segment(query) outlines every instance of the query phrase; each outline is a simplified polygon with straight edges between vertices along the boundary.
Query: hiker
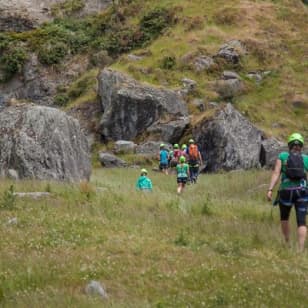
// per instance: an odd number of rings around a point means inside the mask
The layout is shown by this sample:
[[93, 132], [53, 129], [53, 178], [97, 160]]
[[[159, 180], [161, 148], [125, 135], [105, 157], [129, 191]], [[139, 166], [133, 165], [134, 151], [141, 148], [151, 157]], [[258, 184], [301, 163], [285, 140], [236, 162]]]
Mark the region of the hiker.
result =
[[181, 156], [181, 152], [179, 148], [179, 145], [178, 144], [174, 144], [173, 147], [172, 155], [171, 156], [169, 152], [170, 159], [171, 157], [170, 166], [173, 168], [177, 166], [175, 165], [177, 165], [179, 161], [179, 157]]
[[177, 185], [178, 183], [177, 192], [178, 194], [182, 193], [189, 177], [189, 167], [187, 163], [185, 163], [186, 159], [184, 156], [180, 156], [179, 161], [179, 162], [176, 167], [177, 179]]
[[181, 147], [181, 149], [180, 156], [184, 156], [186, 159], [187, 160], [188, 160], [187, 147], [186, 143], [185, 145], [184, 143]]
[[276, 199], [274, 204], [279, 204], [280, 212], [281, 229], [286, 243], [288, 243], [290, 238], [290, 226], [288, 222], [292, 206], [294, 205], [296, 213], [298, 246], [299, 250], [303, 252], [307, 230], [306, 225], [306, 218], [308, 202], [308, 194], [307, 177], [306, 173], [308, 172], [308, 156], [303, 154], [302, 151], [304, 143], [304, 139], [300, 133], [292, 133], [288, 139], [288, 144], [289, 152], [281, 152], [278, 156], [267, 193], [268, 202], [272, 200], [273, 190], [281, 175], [281, 181]]
[[168, 164], [169, 154], [164, 144], [160, 144], [159, 161], [160, 161], [159, 165], [159, 169], [167, 175], [168, 175]]
[[190, 182], [192, 183], [196, 183], [199, 173], [199, 164], [202, 164], [202, 157], [197, 145], [196, 145], [194, 140], [190, 138], [189, 142], [189, 146], [187, 149], [188, 160], [190, 175]]
[[148, 173], [146, 169], [142, 169], [141, 172], [140, 176], [137, 181], [136, 184], [136, 189], [142, 191], [152, 191], [153, 185], [152, 187], [152, 182], [148, 177], [147, 175]]

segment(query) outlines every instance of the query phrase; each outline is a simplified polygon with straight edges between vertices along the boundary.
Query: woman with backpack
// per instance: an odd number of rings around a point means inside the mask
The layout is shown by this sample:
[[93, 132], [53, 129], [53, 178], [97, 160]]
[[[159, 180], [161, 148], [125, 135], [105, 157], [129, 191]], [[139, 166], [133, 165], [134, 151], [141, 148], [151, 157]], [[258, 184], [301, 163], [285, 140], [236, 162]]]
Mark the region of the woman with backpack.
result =
[[187, 163], [185, 163], [186, 159], [184, 156], [180, 156], [179, 161], [179, 162], [176, 167], [177, 179], [177, 185], [178, 185], [177, 189], [177, 193], [180, 194], [181, 194], [184, 189], [186, 184], [189, 177], [189, 167]]
[[277, 196], [276, 202], [279, 204], [280, 211], [281, 229], [285, 240], [288, 244], [290, 237], [290, 226], [288, 222], [292, 206], [294, 205], [296, 213], [298, 245], [299, 251], [303, 251], [304, 248], [307, 230], [306, 223], [306, 218], [308, 203], [308, 189], [307, 182], [308, 162], [308, 156], [302, 153], [304, 143], [304, 139], [300, 133], [292, 133], [288, 139], [288, 144], [289, 152], [281, 152], [278, 156], [267, 193], [267, 199], [271, 202], [273, 190], [279, 179], [281, 176], [281, 181]]

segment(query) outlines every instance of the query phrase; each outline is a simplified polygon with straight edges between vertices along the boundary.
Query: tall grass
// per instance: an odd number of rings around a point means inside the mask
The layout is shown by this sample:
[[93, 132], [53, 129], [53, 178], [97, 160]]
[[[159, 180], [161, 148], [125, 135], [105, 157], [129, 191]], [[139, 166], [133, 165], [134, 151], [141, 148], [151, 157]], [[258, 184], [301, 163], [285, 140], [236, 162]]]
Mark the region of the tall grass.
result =
[[[155, 191], [147, 194], [136, 192], [134, 187], [139, 171], [135, 169], [96, 169], [90, 183], [71, 184], [24, 181], [14, 183], [7, 181], [1, 181], [0, 195], [4, 195], [14, 184], [14, 191], [32, 191], [34, 186], [39, 191], [49, 191], [51, 196], [38, 199], [17, 198], [12, 209], [1, 209], [0, 224], [0, 305], [4, 307], [53, 307], [57, 306], [64, 307], [172, 307], [261, 306], [304, 306], [308, 289], [306, 275], [308, 266], [307, 253], [296, 254], [295, 239], [291, 248], [285, 248], [282, 242], [279, 227], [278, 212], [263, 200], [270, 173], [263, 171], [237, 172], [212, 175], [201, 175], [198, 184], [187, 186], [182, 196], [176, 195], [176, 181], [174, 176], [150, 172]], [[103, 283], [109, 296], [108, 300], [88, 296], [84, 291], [86, 284], [93, 279]], [[17, 224], [9, 223], [11, 218], [16, 218]], [[294, 230], [294, 216], [292, 222]]]

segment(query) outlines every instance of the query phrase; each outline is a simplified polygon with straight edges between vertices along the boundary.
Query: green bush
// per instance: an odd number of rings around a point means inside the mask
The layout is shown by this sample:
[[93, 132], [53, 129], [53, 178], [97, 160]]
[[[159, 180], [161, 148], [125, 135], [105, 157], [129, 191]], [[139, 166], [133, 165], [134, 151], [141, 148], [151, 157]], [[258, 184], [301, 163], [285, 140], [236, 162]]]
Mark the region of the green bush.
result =
[[0, 52], [0, 67], [3, 72], [3, 82], [7, 81], [13, 77], [16, 73], [21, 72], [23, 68], [27, 58], [27, 54], [25, 49], [21, 47], [17, 47], [9, 46], [2, 52]]
[[67, 55], [68, 51], [68, 46], [63, 42], [57, 42], [51, 41], [45, 45], [40, 48], [38, 55], [39, 61], [43, 64], [49, 65], [53, 64], [57, 64], [60, 63], [63, 58]]
[[62, 106], [60, 107], [66, 106], [69, 100], [69, 98], [67, 94], [63, 93], [61, 94], [57, 94], [54, 98], [54, 104], [58, 106]]
[[143, 33], [144, 37], [143, 39], [145, 43], [146, 42], [155, 39], [169, 26], [174, 23], [174, 15], [169, 10], [162, 8], [157, 8], [150, 12], [141, 19], [140, 26], [140, 31]]
[[169, 70], [174, 68], [176, 64], [176, 58], [173, 56], [167, 56], [162, 59], [161, 68], [163, 69], [167, 69]]
[[4, 191], [4, 193], [1, 200], [0, 204], [0, 208], [3, 209], [8, 210], [12, 210], [15, 208], [16, 202], [16, 197], [14, 187], [14, 185], [11, 185], [8, 190]]

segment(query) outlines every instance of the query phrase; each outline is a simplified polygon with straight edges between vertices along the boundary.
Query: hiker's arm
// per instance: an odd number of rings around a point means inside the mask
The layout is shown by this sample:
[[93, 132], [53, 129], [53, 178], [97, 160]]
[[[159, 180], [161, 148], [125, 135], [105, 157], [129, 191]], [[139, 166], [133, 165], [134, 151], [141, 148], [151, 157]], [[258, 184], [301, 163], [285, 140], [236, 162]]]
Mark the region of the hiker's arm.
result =
[[202, 166], [203, 161], [202, 156], [200, 151], [198, 151], [200, 163]]
[[270, 202], [272, 199], [272, 193], [274, 188], [278, 181], [280, 177], [282, 163], [280, 159], [277, 159], [276, 162], [275, 167], [272, 173], [271, 180], [268, 189], [267, 194], [267, 198]]

